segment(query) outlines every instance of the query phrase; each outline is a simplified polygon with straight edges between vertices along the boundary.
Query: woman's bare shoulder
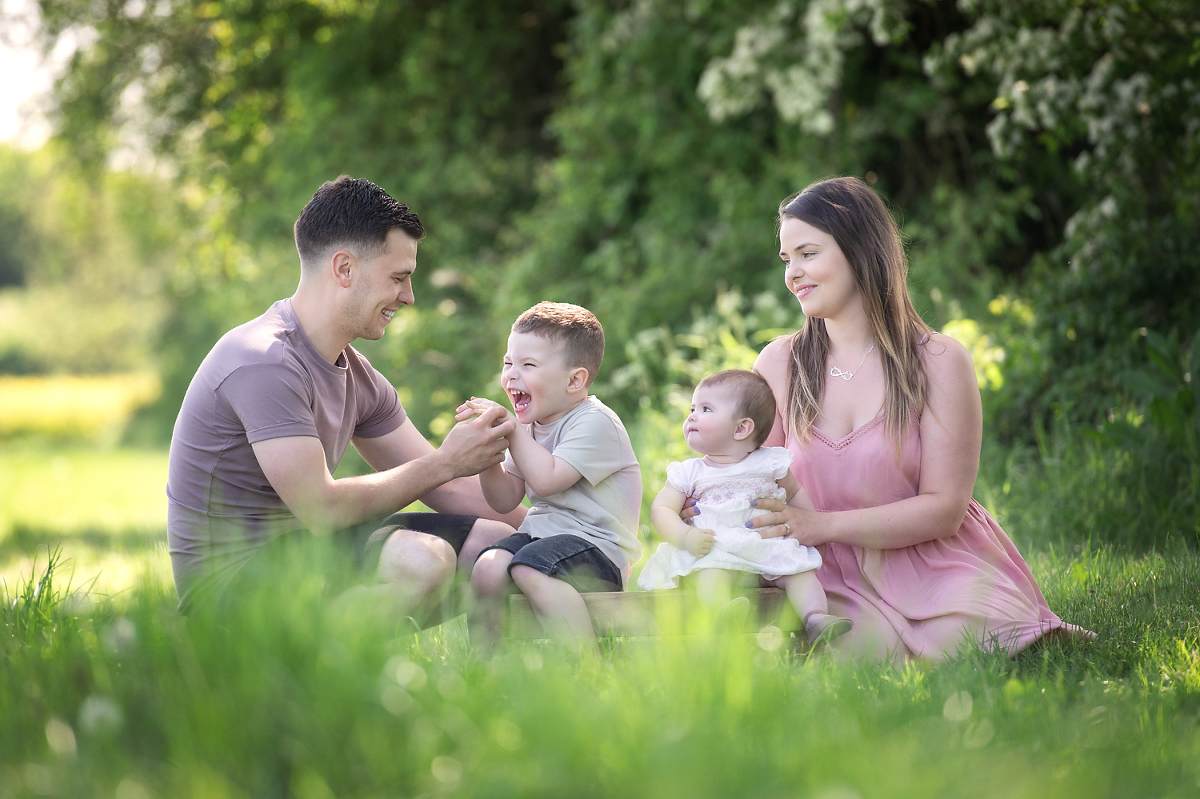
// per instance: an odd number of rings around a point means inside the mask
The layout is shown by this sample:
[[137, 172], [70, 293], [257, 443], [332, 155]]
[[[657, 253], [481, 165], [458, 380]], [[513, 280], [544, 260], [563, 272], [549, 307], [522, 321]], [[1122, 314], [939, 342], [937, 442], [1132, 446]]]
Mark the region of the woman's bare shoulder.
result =
[[792, 338], [793, 334], [776, 338], [769, 342], [758, 355], [754, 365], [754, 370], [769, 380], [775, 377], [785, 375], [790, 353]]
[[953, 432], [955, 437], [965, 441], [976, 439], [981, 423], [981, 400], [976, 373], [970, 353], [960, 342], [943, 334], [932, 332], [922, 348], [922, 360], [927, 386], [926, 408], [933, 414], [922, 414], [923, 421], [938, 420], [938, 424]]
[[969, 352], [960, 342], [942, 333], [931, 332], [921, 348], [921, 361], [927, 377], [931, 383], [953, 382], [968, 376], [974, 381], [974, 365]]

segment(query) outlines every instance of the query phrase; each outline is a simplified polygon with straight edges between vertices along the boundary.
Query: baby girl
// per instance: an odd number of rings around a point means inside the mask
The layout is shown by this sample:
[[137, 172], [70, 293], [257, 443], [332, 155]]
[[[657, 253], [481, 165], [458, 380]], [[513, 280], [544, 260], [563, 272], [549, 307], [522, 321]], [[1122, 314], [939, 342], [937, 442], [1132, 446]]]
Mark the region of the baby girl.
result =
[[[763, 584], [783, 587], [811, 642], [832, 640], [851, 629], [850, 619], [829, 615], [826, 597], [815, 573], [822, 563], [819, 552], [787, 536], [765, 537], [745, 525], [751, 518], [764, 512], [751, 506], [753, 500], [767, 497], [783, 499], [796, 508], [813, 508], [807, 495], [790, 471], [793, 456], [784, 448], [760, 446], [770, 432], [776, 414], [775, 399], [767, 382], [757, 374], [743, 370], [726, 370], [705, 377], [695, 389], [690, 413], [683, 427], [688, 447], [704, 456], [667, 466], [667, 483], [652, 502], [651, 521], [664, 541], [646, 563], [637, 582], [641, 590], [675, 588], [682, 576], [693, 574], [700, 599], [710, 606], [727, 600], [740, 574], [758, 574]], [[695, 499], [698, 512], [689, 526], [679, 516], [688, 497]]]

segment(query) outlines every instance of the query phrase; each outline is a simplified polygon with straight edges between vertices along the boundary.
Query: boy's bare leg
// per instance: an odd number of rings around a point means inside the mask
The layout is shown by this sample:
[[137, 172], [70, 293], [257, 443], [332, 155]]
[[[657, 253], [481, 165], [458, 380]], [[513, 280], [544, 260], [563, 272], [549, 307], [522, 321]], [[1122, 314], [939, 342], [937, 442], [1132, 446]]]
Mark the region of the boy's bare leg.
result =
[[471, 641], [486, 654], [490, 654], [495, 648], [502, 634], [506, 598], [517, 589], [507, 570], [514, 555], [506, 551], [497, 549], [482, 553], [475, 562], [471, 574], [472, 601], [468, 614], [468, 628]]
[[578, 591], [568, 583], [524, 565], [518, 565], [512, 568], [512, 579], [528, 598], [535, 614], [548, 638], [580, 648], [597, 649], [596, 634], [584, 600]]

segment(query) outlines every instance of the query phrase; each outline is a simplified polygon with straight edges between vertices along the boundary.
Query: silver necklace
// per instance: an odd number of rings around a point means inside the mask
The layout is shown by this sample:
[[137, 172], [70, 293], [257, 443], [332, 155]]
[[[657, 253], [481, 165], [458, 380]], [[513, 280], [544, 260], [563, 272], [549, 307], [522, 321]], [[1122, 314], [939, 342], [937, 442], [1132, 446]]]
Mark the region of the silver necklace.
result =
[[844, 371], [840, 369], [835, 365], [831, 365], [830, 374], [833, 377], [840, 377], [848, 382], [861, 367], [870, 353], [874, 348], [874, 343], [867, 351], [859, 365], [852, 371]]

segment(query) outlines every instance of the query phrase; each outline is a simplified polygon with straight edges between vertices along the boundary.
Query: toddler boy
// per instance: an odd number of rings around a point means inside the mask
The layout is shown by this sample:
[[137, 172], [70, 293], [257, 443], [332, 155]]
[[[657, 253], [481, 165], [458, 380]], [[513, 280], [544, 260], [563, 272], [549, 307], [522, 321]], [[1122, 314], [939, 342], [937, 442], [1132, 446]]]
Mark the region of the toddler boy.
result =
[[[472, 570], [471, 582], [475, 600], [471, 626], [472, 636], [487, 649], [495, 643], [503, 618], [503, 601], [514, 585], [527, 596], [548, 637], [581, 645], [595, 642], [595, 632], [580, 592], [623, 590], [641, 550], [637, 535], [642, 488], [640, 470], [627, 433], [617, 415], [588, 392], [603, 360], [604, 329], [590, 311], [573, 304], [542, 302], [522, 314], [513, 325], [500, 379], [518, 421], [504, 462], [480, 474], [484, 496], [495, 511], [513, 510], [527, 493], [532, 507], [518, 531], [483, 551]], [[473, 398], [458, 409], [459, 421], [497, 404], [489, 400]]]

